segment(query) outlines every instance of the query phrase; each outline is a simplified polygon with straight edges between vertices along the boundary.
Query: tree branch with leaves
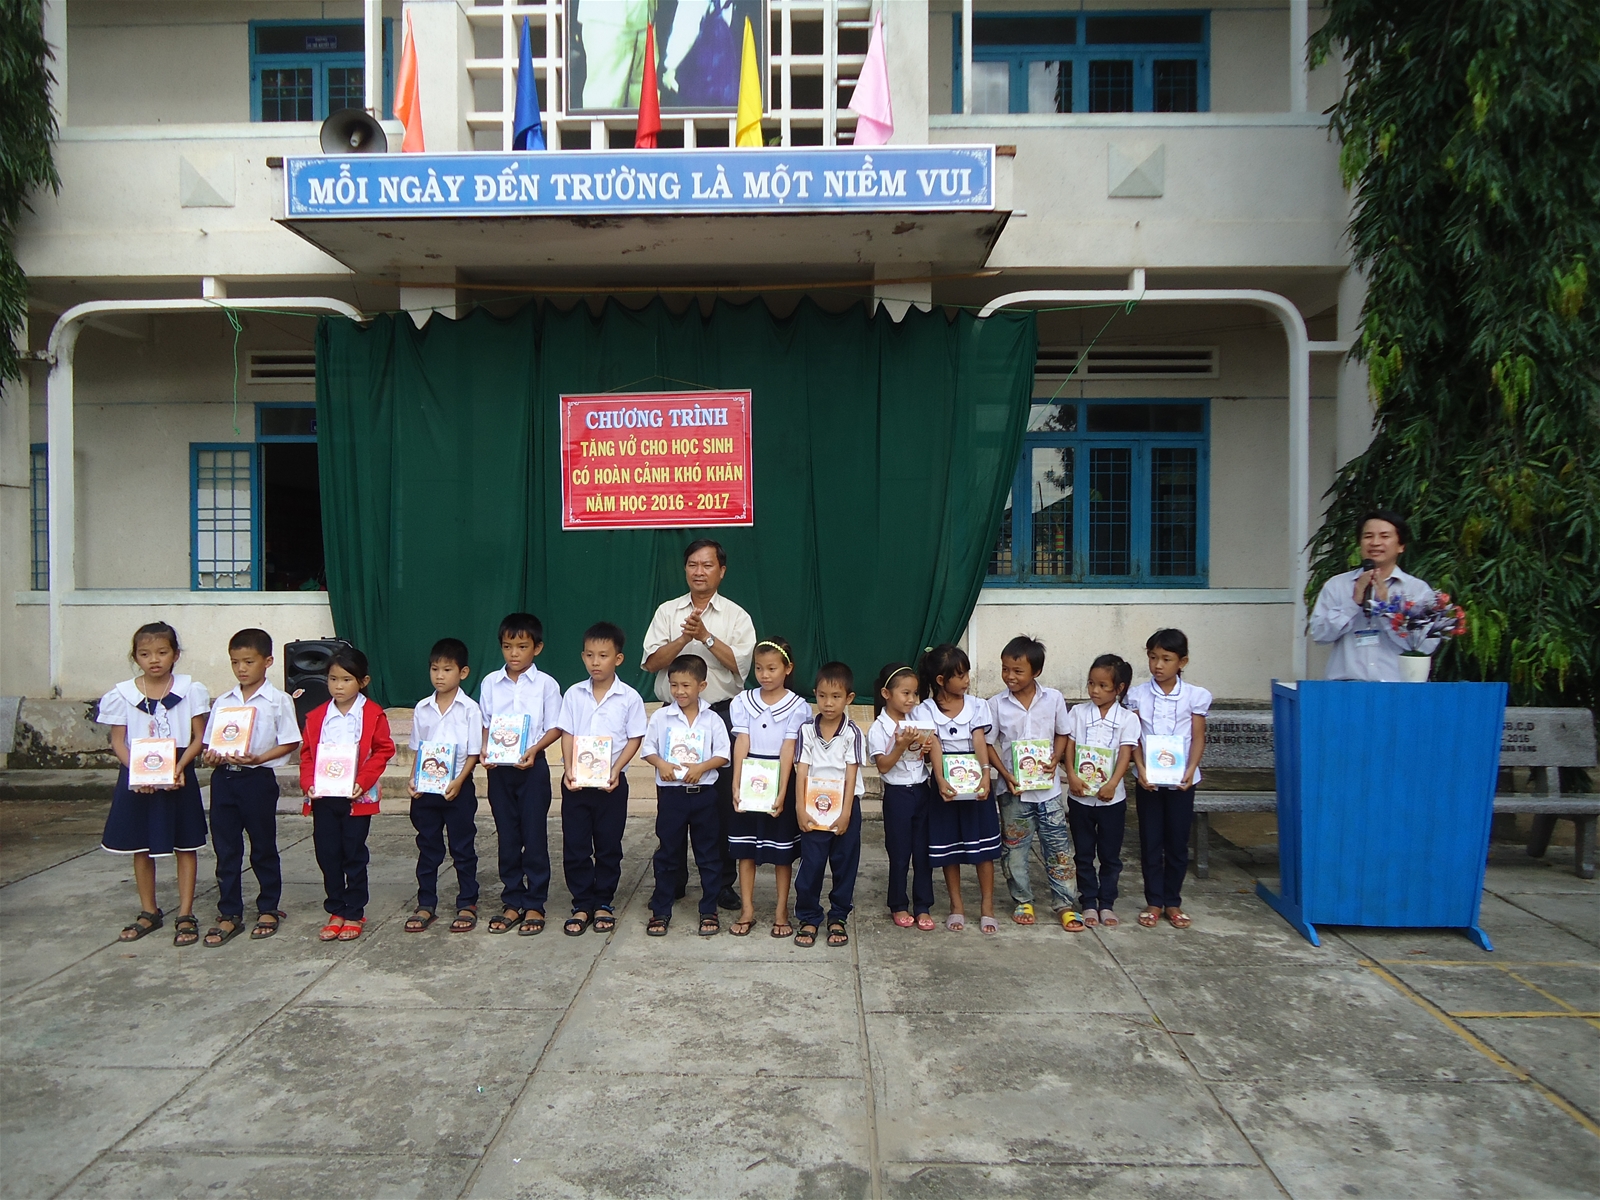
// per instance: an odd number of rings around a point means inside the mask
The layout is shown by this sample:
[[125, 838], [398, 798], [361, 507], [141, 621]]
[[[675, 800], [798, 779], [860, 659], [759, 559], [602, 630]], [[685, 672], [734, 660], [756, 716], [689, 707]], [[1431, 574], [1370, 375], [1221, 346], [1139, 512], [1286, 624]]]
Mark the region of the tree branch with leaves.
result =
[[20, 377], [20, 363], [16, 345], [25, 333], [27, 314], [27, 282], [14, 253], [17, 224], [32, 192], [43, 186], [59, 192], [60, 182], [50, 150], [58, 128], [49, 95], [54, 79], [47, 64], [54, 58], [43, 33], [41, 0], [0, 0], [0, 380]]

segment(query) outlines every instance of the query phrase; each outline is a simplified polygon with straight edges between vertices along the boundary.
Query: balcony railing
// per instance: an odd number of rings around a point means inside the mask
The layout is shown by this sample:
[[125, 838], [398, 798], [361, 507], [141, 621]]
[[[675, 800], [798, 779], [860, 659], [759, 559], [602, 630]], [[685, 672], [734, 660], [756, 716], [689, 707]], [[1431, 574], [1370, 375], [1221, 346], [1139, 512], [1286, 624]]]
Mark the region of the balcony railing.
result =
[[[631, 146], [637, 119], [634, 113], [594, 115], [568, 113], [565, 44], [566, 0], [481, 1], [464, 9], [473, 31], [475, 56], [466, 63], [475, 105], [468, 118], [475, 149], [498, 150], [512, 146], [518, 56], [522, 20], [528, 18], [532, 32], [534, 73], [542, 88], [541, 109], [550, 148], [599, 148]], [[870, 28], [870, 0], [770, 0], [769, 75], [763, 129], [767, 142], [785, 146], [850, 144], [854, 137], [855, 114], [845, 108], [865, 58]], [[727, 112], [703, 113], [663, 112], [663, 145], [680, 143], [686, 147], [730, 145], [736, 136], [736, 119]]]

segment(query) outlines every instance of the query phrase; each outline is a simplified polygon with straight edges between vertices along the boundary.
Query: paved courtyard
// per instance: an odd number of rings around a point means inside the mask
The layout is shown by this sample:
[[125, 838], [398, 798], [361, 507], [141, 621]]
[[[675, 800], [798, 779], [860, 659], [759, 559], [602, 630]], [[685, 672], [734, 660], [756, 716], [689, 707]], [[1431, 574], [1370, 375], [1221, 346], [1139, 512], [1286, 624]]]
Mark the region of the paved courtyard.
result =
[[[114, 939], [136, 908], [129, 861], [95, 851], [98, 805], [0, 804], [0, 1044], [4, 1084], [0, 1139], [4, 1196], [834, 1197], [839, 1196], [1503, 1197], [1600, 1195], [1600, 892], [1570, 873], [1570, 849], [1536, 865], [1513, 846], [1496, 847], [1482, 919], [1498, 950], [1485, 955], [1451, 932], [1328, 930], [1322, 949], [1306, 944], [1251, 894], [1256, 872], [1274, 871], [1270, 849], [1219, 848], [1211, 881], [1189, 883], [1190, 931], [1138, 929], [1138, 866], [1124, 873], [1123, 927], [1077, 935], [1004, 923], [1000, 935], [899, 930], [886, 920], [881, 825], [869, 821], [851, 946], [803, 950], [765, 936], [698, 938], [687, 900], [664, 941], [644, 937], [651, 823], [630, 819], [618, 931], [568, 939], [555, 924], [538, 938], [401, 931], [413, 895], [411, 827], [402, 817], [376, 818], [370, 933], [349, 946], [316, 942], [321, 896], [306, 819], [281, 819], [289, 922], [274, 940], [175, 950], [167, 929], [131, 947]], [[201, 926], [215, 911], [210, 856], [201, 856]]]

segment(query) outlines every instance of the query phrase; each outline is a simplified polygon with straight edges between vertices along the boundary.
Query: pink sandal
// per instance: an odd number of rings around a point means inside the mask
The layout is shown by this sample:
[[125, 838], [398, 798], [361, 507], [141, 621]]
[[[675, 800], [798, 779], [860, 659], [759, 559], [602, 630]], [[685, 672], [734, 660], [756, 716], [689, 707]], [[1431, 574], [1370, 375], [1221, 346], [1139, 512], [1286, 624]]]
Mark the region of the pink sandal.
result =
[[909, 928], [913, 926], [915, 922], [912, 916], [909, 913], [901, 911], [893, 914], [892, 919], [895, 926], [902, 928]]
[[916, 927], [921, 931], [933, 931], [937, 927], [936, 923], [929, 913], [921, 913], [916, 918]]

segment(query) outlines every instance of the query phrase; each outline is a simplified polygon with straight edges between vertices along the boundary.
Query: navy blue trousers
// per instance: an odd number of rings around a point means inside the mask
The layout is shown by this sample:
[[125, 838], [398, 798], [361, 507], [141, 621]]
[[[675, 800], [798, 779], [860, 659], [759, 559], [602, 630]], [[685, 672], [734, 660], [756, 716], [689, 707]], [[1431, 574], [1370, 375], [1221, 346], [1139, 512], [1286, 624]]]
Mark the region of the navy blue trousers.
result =
[[502, 889], [501, 902], [504, 907], [545, 912], [551, 878], [547, 824], [552, 799], [550, 770], [543, 754], [526, 771], [508, 765], [488, 768], [488, 797], [498, 836], [498, 866]]
[[464, 781], [455, 799], [447, 801], [442, 795], [425, 793], [411, 800], [410, 820], [417, 833], [417, 906], [434, 912], [438, 909], [438, 875], [448, 850], [457, 878], [456, 909], [476, 907], [479, 894], [475, 840], [478, 805], [473, 778], [469, 775]]
[[1180, 907], [1182, 886], [1187, 869], [1189, 840], [1193, 816], [1195, 789], [1157, 789], [1148, 791], [1136, 785], [1136, 799], [1146, 904], [1155, 907]]
[[1082, 804], [1068, 796], [1068, 819], [1073, 839], [1080, 908], [1087, 910], [1112, 909], [1118, 896], [1118, 883], [1123, 867], [1121, 855], [1128, 806], [1125, 801], [1107, 806]]
[[861, 822], [860, 803], [858, 798], [853, 805], [848, 828], [838, 833], [815, 831], [801, 833], [801, 858], [795, 885], [795, 915], [800, 924], [819, 925], [823, 923], [821, 892], [824, 869], [831, 871], [831, 883], [827, 921], [845, 921], [853, 909], [853, 895], [859, 865], [861, 844]]
[[563, 782], [561, 808], [565, 879], [572, 898], [572, 911], [593, 914], [597, 908], [611, 908], [620, 879], [623, 856], [623, 837], [627, 815], [628, 785], [624, 774], [613, 791], [594, 788], [569, 790]]
[[276, 810], [280, 791], [271, 765], [245, 768], [218, 767], [213, 773], [210, 792], [210, 825], [216, 857], [219, 916], [240, 918], [244, 912], [242, 889], [244, 839], [247, 833], [250, 841], [250, 865], [258, 884], [257, 913], [278, 912], [282, 888], [281, 864], [276, 839]]
[[313, 840], [316, 859], [323, 875], [325, 890], [325, 912], [349, 920], [358, 920], [364, 917], [365, 906], [369, 899], [368, 870], [370, 854], [367, 842], [371, 821], [371, 815], [354, 816], [350, 814], [351, 800], [318, 798], [313, 800]]
[[658, 784], [656, 829], [658, 848], [654, 856], [655, 887], [650, 902], [652, 915], [670, 918], [680, 880], [686, 879], [685, 830], [692, 845], [702, 889], [698, 912], [703, 916], [716, 914], [723, 868], [719, 838], [721, 830], [715, 785], [694, 787]]
[[[933, 876], [929, 855], [928, 816], [930, 806], [937, 802], [931, 782], [914, 785], [885, 784], [883, 795], [884, 836], [889, 863], [888, 906], [891, 912], [911, 911], [919, 915], [930, 911], [934, 902]], [[912, 875], [911, 895], [908, 902], [906, 883], [908, 868]]]

